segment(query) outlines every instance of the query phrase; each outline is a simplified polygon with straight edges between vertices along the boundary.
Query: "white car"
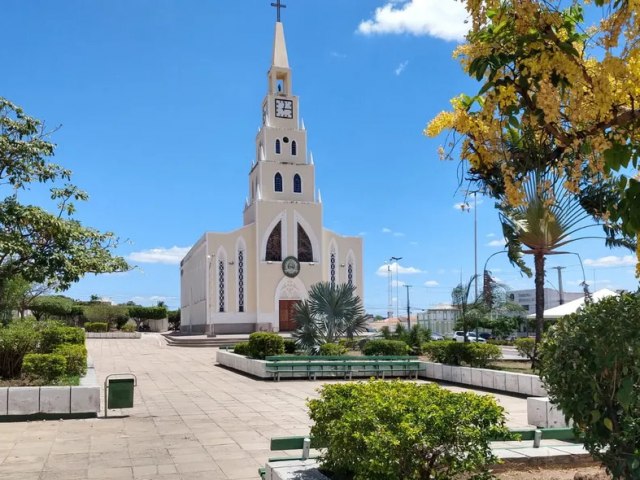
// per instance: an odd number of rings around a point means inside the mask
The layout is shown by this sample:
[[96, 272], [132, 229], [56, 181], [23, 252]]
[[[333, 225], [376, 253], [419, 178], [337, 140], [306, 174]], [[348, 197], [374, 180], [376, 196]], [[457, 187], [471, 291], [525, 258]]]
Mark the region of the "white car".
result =
[[[467, 334], [468, 342], [486, 343], [486, 340], [480, 337], [476, 339], [476, 335], [475, 332], [472, 332], [468, 331]], [[464, 342], [464, 332], [462, 331], [455, 331], [454, 334], [453, 339], [457, 342]]]

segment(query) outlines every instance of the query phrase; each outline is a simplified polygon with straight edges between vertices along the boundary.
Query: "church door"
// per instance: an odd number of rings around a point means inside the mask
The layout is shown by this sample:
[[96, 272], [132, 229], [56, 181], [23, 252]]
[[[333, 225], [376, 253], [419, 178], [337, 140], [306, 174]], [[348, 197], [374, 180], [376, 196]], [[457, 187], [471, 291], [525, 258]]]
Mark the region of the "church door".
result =
[[294, 319], [294, 310], [295, 306], [298, 302], [298, 300], [279, 300], [279, 331], [292, 331], [296, 330], [296, 323]]

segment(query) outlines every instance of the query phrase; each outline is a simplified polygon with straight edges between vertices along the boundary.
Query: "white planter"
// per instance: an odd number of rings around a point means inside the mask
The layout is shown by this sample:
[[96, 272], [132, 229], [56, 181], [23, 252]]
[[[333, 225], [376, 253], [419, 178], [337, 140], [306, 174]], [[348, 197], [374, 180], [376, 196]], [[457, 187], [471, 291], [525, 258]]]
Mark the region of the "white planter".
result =
[[565, 428], [571, 426], [571, 423], [566, 423], [563, 412], [558, 409], [555, 405], [551, 403], [548, 397], [532, 397], [527, 399], [527, 422], [539, 428]]
[[235, 354], [229, 351], [223, 350], [218, 350], [216, 353], [216, 361], [220, 364], [236, 370], [241, 371], [260, 378], [272, 378], [271, 374], [267, 373], [266, 368], [266, 361], [260, 360], [250, 359], [244, 356]]

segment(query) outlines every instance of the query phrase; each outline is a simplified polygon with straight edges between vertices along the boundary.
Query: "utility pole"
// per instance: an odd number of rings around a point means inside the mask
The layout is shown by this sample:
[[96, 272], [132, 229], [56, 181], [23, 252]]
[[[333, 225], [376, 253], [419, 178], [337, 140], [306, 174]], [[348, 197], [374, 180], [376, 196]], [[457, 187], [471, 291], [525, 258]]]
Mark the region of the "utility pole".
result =
[[390, 258], [390, 262], [394, 262], [395, 260], [396, 266], [396, 318], [399, 318], [399, 286], [398, 273], [399, 265], [398, 261], [402, 259], [402, 257], [397, 257], [393, 256]]
[[387, 264], [388, 287], [388, 303], [387, 318], [392, 318], [393, 314], [393, 306], [392, 283], [392, 278], [391, 263], [391, 259]]
[[474, 280], [475, 286], [475, 299], [477, 302], [478, 296], [478, 263], [477, 234], [477, 193], [474, 193], [474, 266], [475, 282]]
[[564, 302], [563, 292], [562, 275], [561, 271], [567, 267], [557, 266], [556, 267], [552, 267], [552, 268], [557, 270], [558, 274], [558, 283], [559, 299], [559, 303], [561, 306]]
[[405, 287], [407, 290], [407, 315], [408, 329], [411, 329], [410, 316], [410, 304], [409, 289], [413, 286], [409, 285], [405, 285]]

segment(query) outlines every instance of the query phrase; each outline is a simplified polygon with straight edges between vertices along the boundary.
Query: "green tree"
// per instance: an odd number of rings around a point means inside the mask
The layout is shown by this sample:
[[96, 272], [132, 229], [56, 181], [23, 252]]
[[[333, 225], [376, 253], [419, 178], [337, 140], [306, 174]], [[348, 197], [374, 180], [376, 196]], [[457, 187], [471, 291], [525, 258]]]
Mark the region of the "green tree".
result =
[[[123, 258], [114, 256], [112, 252], [118, 245], [118, 239], [110, 232], [105, 233], [83, 225], [72, 217], [75, 210], [75, 202], [86, 200], [88, 195], [70, 182], [71, 172], [47, 160], [54, 154], [55, 145], [50, 142], [41, 122], [26, 115], [20, 108], [0, 96], [0, 196], [0, 282], [0, 299], [14, 277], [21, 276], [26, 282], [53, 285], [64, 290], [87, 273], [105, 273], [129, 270], [129, 266]], [[29, 190], [33, 183], [48, 185], [51, 199], [56, 203], [54, 214], [39, 206], [20, 203], [18, 192]]]
[[456, 323], [461, 325], [464, 335], [465, 342], [469, 341], [467, 334], [471, 325], [475, 325], [480, 323], [484, 317], [486, 312], [486, 308], [481, 298], [478, 298], [471, 301], [470, 297], [471, 287], [478, 276], [474, 275], [470, 279], [465, 285], [461, 283], [454, 288], [452, 292], [452, 305], [458, 308], [460, 314]]
[[366, 319], [361, 300], [355, 293], [355, 287], [348, 284], [341, 284], [333, 285], [328, 282], [320, 282], [311, 286], [308, 299], [296, 304], [295, 317], [298, 327], [293, 336], [302, 348], [316, 352], [320, 346], [326, 343], [337, 343], [340, 338], [345, 336], [350, 340], [359, 333], [366, 331]]
[[143, 321], [147, 320], [158, 319], [162, 319], [167, 318], [168, 312], [165, 306], [160, 306], [150, 307], [138, 306], [132, 306], [128, 307], [127, 306], [129, 315], [136, 323], [138, 330]]
[[55, 318], [55, 319], [70, 320], [83, 314], [83, 307], [77, 305], [75, 301], [68, 297], [60, 295], [55, 295], [51, 296], [42, 296], [35, 299], [30, 305], [30, 309], [37, 320], [45, 320]]

